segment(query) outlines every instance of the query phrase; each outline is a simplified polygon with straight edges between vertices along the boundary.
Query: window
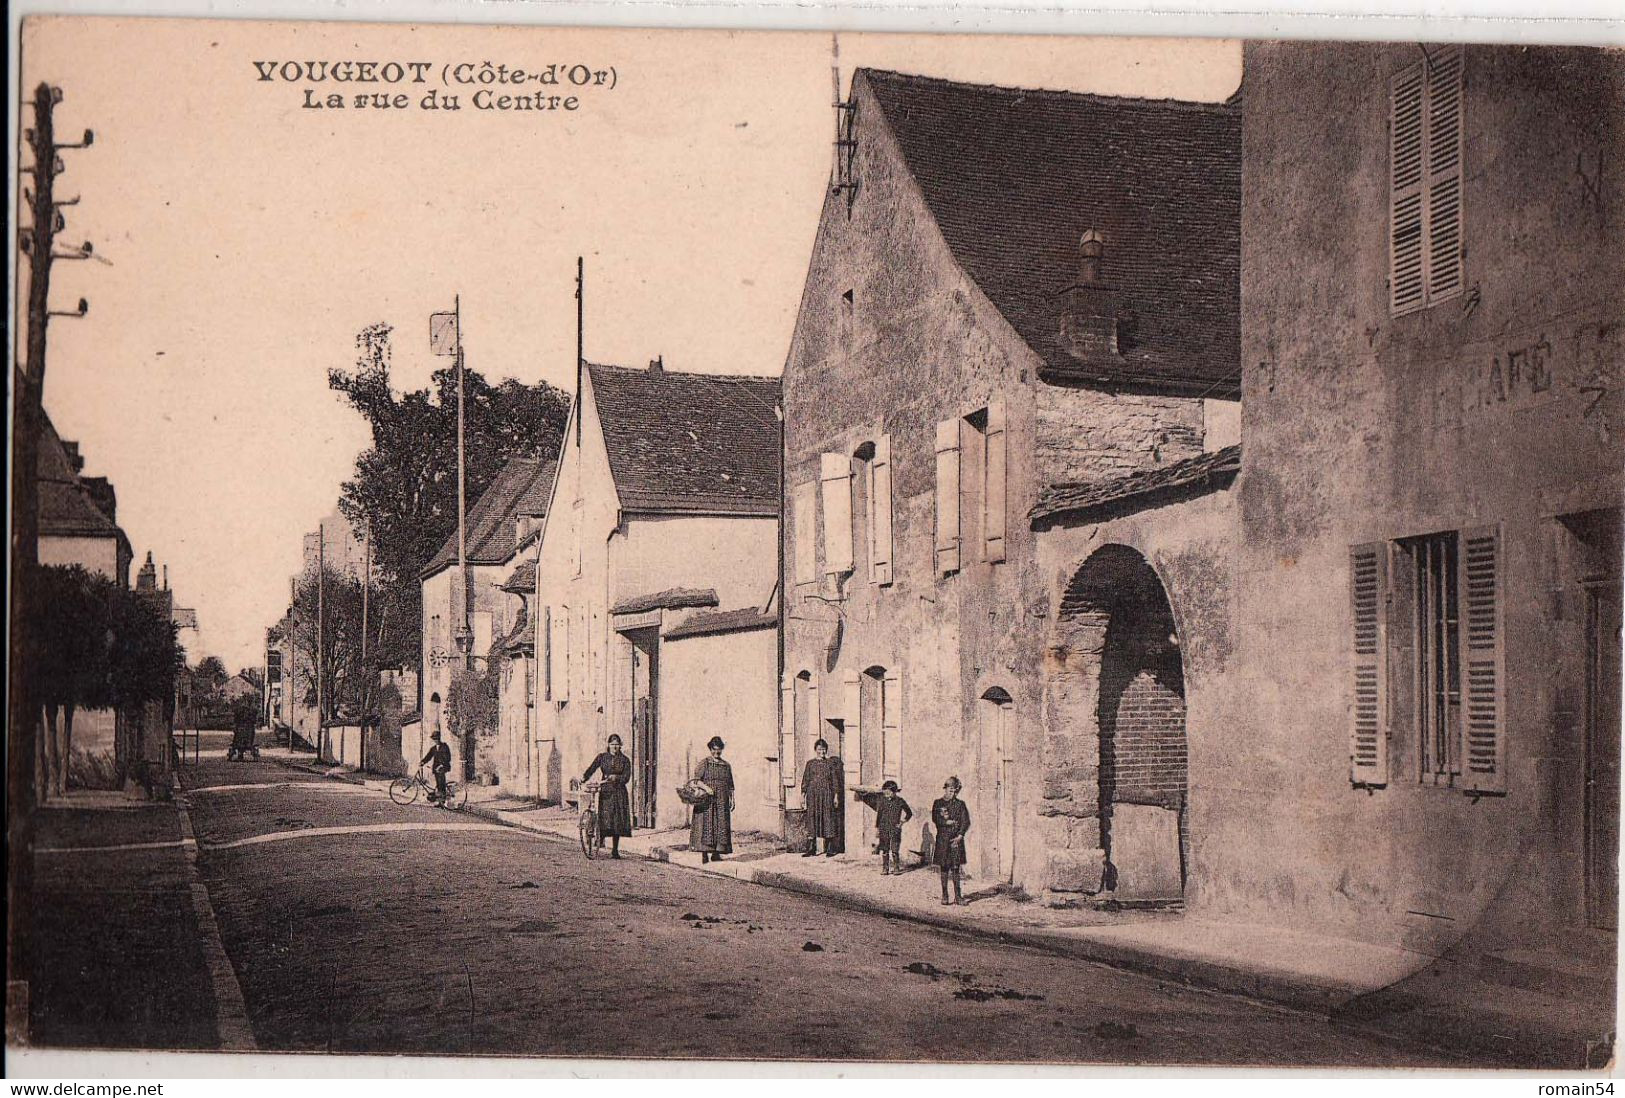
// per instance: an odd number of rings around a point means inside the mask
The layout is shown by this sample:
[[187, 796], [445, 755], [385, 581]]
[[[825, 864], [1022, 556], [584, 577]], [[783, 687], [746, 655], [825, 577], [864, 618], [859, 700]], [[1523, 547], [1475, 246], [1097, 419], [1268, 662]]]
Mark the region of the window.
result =
[[980, 425], [983, 436], [983, 451], [981, 487], [981, 526], [982, 560], [989, 562], [1001, 562], [1005, 559], [1007, 454], [1006, 449], [1005, 408], [1003, 401], [992, 401], [984, 411]]
[[869, 554], [871, 583], [882, 586], [891, 584], [893, 577], [893, 525], [891, 441], [889, 435], [883, 435], [874, 443], [874, 452], [869, 467]]
[[577, 497], [572, 504], [575, 545], [574, 576], [582, 575], [584, 552], [585, 533], [583, 500]]
[[1350, 726], [1351, 776], [1355, 785], [1382, 786], [1396, 765], [1425, 783], [1456, 787], [1473, 794], [1505, 791], [1504, 736], [1505, 680], [1499, 532], [1493, 527], [1354, 546], [1350, 552], [1352, 695]]
[[1458, 609], [1457, 538], [1454, 532], [1401, 541], [1400, 550], [1408, 559], [1412, 647], [1410, 663], [1414, 671], [1413, 696], [1421, 778], [1445, 783], [1460, 771], [1459, 739], [1455, 732], [1460, 728], [1461, 708], [1460, 626]]
[[823, 520], [825, 572], [834, 575], [844, 574], [853, 571], [852, 488], [851, 463], [846, 454], [837, 452], [821, 454], [820, 484], [823, 508]]
[[935, 443], [936, 478], [935, 491], [935, 569], [939, 576], [954, 574], [960, 567], [960, 421], [957, 417], [938, 422]]
[[559, 607], [559, 613], [552, 623], [556, 633], [554, 651], [558, 653], [561, 662], [560, 673], [555, 681], [554, 699], [562, 703], [569, 700], [571, 659], [570, 646], [570, 609], [567, 605]]
[[543, 700], [553, 700], [553, 627], [552, 606], [543, 608], [542, 627], [539, 631], [538, 643], [542, 645], [543, 689]]
[[794, 578], [797, 585], [813, 583], [817, 581], [817, 543], [816, 520], [818, 486], [816, 482], [809, 481], [796, 486], [792, 495], [792, 535], [794, 539]]
[[1396, 74], [1390, 85], [1390, 260], [1389, 283], [1391, 310], [1394, 315], [1413, 312], [1461, 293], [1463, 285], [1462, 174], [1464, 56], [1460, 46], [1424, 51], [1424, 60]]

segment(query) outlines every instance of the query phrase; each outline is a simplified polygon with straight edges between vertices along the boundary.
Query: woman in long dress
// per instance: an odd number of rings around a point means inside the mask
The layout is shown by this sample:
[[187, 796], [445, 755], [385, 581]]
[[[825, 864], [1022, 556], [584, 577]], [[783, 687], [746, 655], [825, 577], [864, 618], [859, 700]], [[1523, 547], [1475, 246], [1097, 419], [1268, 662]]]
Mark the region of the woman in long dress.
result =
[[620, 736], [612, 734], [607, 741], [606, 750], [596, 757], [583, 775], [583, 781], [589, 780], [596, 771], [603, 776], [598, 795], [598, 811], [601, 837], [609, 837], [612, 843], [612, 857], [618, 859], [620, 837], [633, 835], [628, 784], [632, 770], [630, 759], [622, 753], [622, 742]]
[[726, 743], [719, 737], [713, 736], [707, 744], [710, 753], [695, 770], [694, 778], [705, 783], [714, 794], [704, 809], [695, 808], [692, 815], [690, 848], [702, 852], [702, 863], [718, 860], [731, 852], [731, 813], [734, 807], [734, 781], [730, 765], [721, 756]]
[[804, 856], [811, 857], [817, 853], [817, 840], [823, 839], [825, 856], [833, 856], [844, 847], [844, 767], [839, 756], [830, 756], [828, 742], [820, 738], [814, 745], [816, 757], [808, 760], [804, 769], [801, 786], [806, 810], [809, 844]]

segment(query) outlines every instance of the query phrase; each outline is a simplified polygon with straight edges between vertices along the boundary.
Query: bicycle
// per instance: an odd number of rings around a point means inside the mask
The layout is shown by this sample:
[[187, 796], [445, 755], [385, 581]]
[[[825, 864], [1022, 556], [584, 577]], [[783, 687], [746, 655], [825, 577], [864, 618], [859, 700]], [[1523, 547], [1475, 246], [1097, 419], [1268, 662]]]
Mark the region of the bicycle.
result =
[[572, 778], [571, 785], [572, 790], [578, 793], [578, 801], [582, 806], [578, 827], [581, 847], [586, 859], [592, 860], [602, 842], [600, 819], [598, 811], [598, 799], [601, 783], [595, 780], [584, 783]]
[[467, 803], [467, 785], [448, 776], [446, 783], [446, 797], [441, 801], [432, 776], [427, 773], [427, 768], [420, 766], [414, 774], [397, 779], [389, 786], [389, 794], [392, 801], [401, 805], [414, 804], [421, 791], [430, 803], [443, 808], [460, 809]]

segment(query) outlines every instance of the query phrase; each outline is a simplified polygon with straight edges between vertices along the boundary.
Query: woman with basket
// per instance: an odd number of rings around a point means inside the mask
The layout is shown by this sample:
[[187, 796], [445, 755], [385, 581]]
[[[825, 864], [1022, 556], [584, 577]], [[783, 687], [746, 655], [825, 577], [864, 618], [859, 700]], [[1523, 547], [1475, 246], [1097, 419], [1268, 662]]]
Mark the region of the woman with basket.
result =
[[700, 763], [691, 781], [679, 790], [680, 799], [692, 806], [690, 849], [701, 851], [703, 863], [719, 860], [731, 851], [731, 815], [734, 805], [734, 781], [730, 765], [721, 756], [726, 743], [719, 737], [713, 736], [708, 743], [709, 756]]

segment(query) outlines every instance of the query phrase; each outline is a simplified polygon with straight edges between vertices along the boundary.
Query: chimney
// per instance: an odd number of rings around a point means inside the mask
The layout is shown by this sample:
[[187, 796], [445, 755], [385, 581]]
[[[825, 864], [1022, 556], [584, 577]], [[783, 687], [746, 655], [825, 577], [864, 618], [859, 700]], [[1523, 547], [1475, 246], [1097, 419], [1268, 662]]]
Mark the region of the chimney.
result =
[[163, 574], [163, 589], [167, 591], [169, 589], [169, 585], [167, 568], [167, 564], [164, 565], [162, 570]]
[[84, 467], [85, 462], [80, 452], [78, 441], [70, 441], [64, 440], [62, 444], [67, 454], [70, 465], [75, 474], [81, 473]]
[[663, 360], [663, 356], [657, 356], [649, 361], [648, 370], [651, 374], [663, 374], [664, 370]]
[[1106, 241], [1103, 233], [1091, 227], [1083, 233], [1079, 243], [1077, 281], [1067, 292], [1060, 323], [1061, 341], [1073, 357], [1082, 360], [1119, 355], [1118, 325], [1121, 300], [1120, 290], [1104, 281], [1103, 275]]

